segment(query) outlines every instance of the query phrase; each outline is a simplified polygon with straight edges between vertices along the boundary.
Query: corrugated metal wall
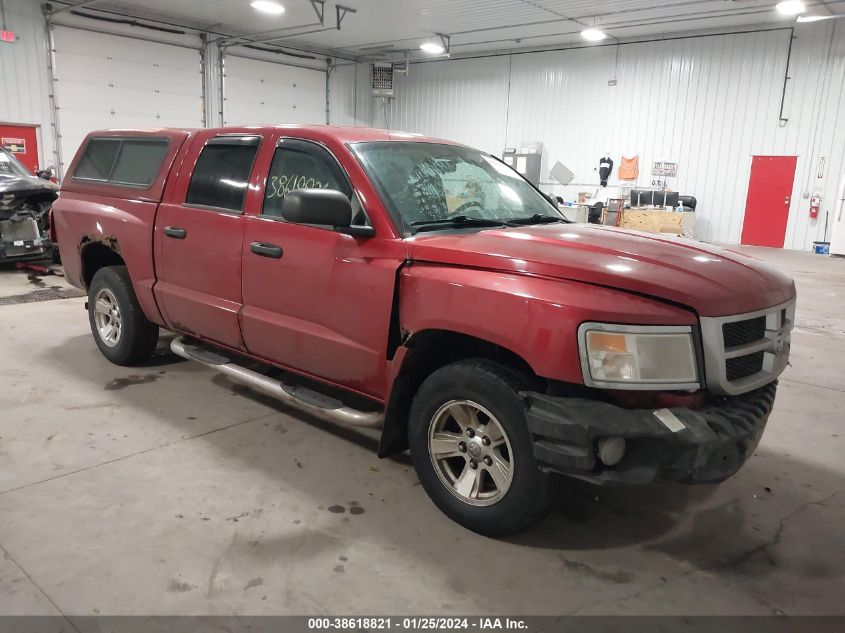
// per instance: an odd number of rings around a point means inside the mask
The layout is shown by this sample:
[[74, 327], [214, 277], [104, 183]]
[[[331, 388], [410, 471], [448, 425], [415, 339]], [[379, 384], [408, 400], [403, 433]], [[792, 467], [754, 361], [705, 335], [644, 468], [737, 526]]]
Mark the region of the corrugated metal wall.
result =
[[16, 33], [17, 39], [16, 43], [0, 43], [0, 122], [39, 125], [39, 155], [43, 165], [55, 162], [53, 135], [48, 91], [47, 64], [44, 24], [39, 3], [28, 0], [5, 0], [5, 7], [7, 27]]
[[508, 124], [509, 76], [508, 72], [509, 58], [499, 57], [463, 61], [412, 65], [408, 78], [400, 77], [397, 83], [397, 98], [388, 110], [389, 127], [417, 131], [437, 130], [437, 135], [456, 140], [498, 155], [506, 145]]
[[373, 118], [373, 108], [374, 100], [370, 97], [369, 78], [369, 64], [358, 64], [341, 61], [331, 69], [329, 77], [329, 122], [334, 125], [363, 126], [370, 126], [375, 124]]
[[[545, 144], [549, 166], [559, 159], [576, 173], [575, 185], [566, 188], [549, 184], [543, 187], [572, 198], [578, 190], [594, 190], [598, 187], [597, 162], [606, 153], [613, 157], [640, 155], [640, 186], [651, 185], [650, 165], [655, 159], [679, 162], [679, 176], [670, 186], [699, 199], [698, 228], [700, 239], [738, 243], [741, 233], [752, 154], [795, 155], [799, 157], [785, 247], [802, 249], [823, 236], [825, 211], [833, 209], [836, 185], [845, 165], [845, 24], [830, 22], [796, 28], [784, 112], [788, 124], [779, 125], [782, 90], [791, 33], [789, 29], [481, 58], [412, 64], [410, 77], [397, 76], [397, 97], [382, 111], [381, 100], [372, 100], [368, 119], [359, 94], [368, 92], [366, 82], [358, 84], [357, 122], [451, 138], [499, 154], [504, 147], [539, 140]], [[809, 220], [809, 197], [817, 188], [824, 197], [819, 221]], [[348, 72], [333, 79], [332, 92], [349, 93]], [[822, 178], [817, 177], [822, 157], [825, 164]], [[366, 76], [368, 67], [359, 65], [358, 74]], [[617, 86], [607, 85], [615, 77]]]
[[[656, 42], [412, 64], [409, 77], [397, 75], [397, 99], [387, 102], [369, 97], [369, 65], [342, 63], [332, 71], [330, 86], [331, 123], [382, 126], [451, 138], [498, 154], [504, 147], [537, 140], [545, 142], [549, 166], [558, 159], [575, 171], [577, 184], [568, 188], [548, 185], [544, 188], [572, 196], [578, 191], [597, 186], [596, 160], [606, 152], [614, 156], [640, 154], [642, 186], [650, 183], [649, 166], [653, 160], [678, 160], [680, 173], [673, 187], [699, 198], [699, 236], [705, 240], [739, 242], [752, 154], [795, 155], [799, 156], [785, 247], [803, 249], [824, 235], [825, 212], [833, 212], [838, 176], [845, 171], [845, 21], [834, 21], [796, 27], [784, 113], [790, 122], [780, 127], [778, 119], [790, 32], [786, 30], [678, 39]], [[39, 124], [42, 162], [54, 161], [43, 24], [38, 4], [27, 0], [5, 0], [7, 23], [19, 35], [17, 43], [0, 45], [0, 71], [6, 88], [0, 92], [0, 121]], [[810, 221], [808, 196], [817, 191], [823, 195], [820, 219]], [[209, 124], [217, 124], [217, 107], [212, 108]], [[616, 87], [606, 85], [614, 77], [619, 81]], [[211, 85], [211, 103], [217, 87]]]
[[[791, 88], [787, 95], [785, 113], [790, 119], [787, 138], [782, 141], [784, 148], [797, 147], [798, 161], [793, 201], [800, 200], [800, 209], [792, 207], [788, 224], [786, 247], [800, 249], [810, 247], [813, 241], [824, 239], [825, 215], [834, 213], [839, 177], [845, 172], [845, 21], [838, 20], [833, 22], [811, 25], [795, 30], [798, 37], [793, 53], [793, 63], [790, 68]], [[818, 190], [823, 197], [819, 221], [808, 220], [809, 202], [804, 196]]]

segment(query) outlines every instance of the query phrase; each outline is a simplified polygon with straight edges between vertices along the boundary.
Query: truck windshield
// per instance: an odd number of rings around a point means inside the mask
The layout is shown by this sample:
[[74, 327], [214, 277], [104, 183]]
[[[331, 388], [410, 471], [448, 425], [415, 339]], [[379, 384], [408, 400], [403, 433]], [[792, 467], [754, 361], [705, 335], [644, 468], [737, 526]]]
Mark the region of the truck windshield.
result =
[[11, 154], [4, 149], [0, 149], [0, 175], [6, 175], [20, 177], [31, 176], [28, 170]]
[[566, 221], [546, 199], [514, 170], [491, 156], [467, 147], [420, 142], [389, 141], [352, 144], [352, 149], [375, 185], [392, 215], [406, 233], [473, 227], [496, 227]]

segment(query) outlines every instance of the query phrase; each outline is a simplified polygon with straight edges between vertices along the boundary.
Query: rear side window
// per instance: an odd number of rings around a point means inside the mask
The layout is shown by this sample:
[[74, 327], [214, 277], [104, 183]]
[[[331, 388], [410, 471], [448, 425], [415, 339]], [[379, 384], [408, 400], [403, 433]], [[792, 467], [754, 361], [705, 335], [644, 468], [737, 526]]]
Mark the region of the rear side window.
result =
[[119, 150], [110, 179], [111, 182], [145, 186], [151, 185], [159, 171], [168, 149], [166, 141], [149, 141], [132, 139], [123, 141]]
[[91, 138], [73, 175], [73, 179], [94, 180], [111, 184], [146, 188], [152, 184], [168, 151], [168, 140], [160, 138], [126, 138], [109, 137], [107, 138]]
[[253, 164], [260, 142], [260, 137], [218, 137], [209, 141], [203, 149], [192, 174], [186, 198], [186, 204], [214, 208], [229, 211], [242, 212], [246, 192]]
[[94, 138], [89, 141], [84, 154], [72, 177], [76, 179], [108, 180], [109, 175], [121, 143], [121, 139], [98, 139]]

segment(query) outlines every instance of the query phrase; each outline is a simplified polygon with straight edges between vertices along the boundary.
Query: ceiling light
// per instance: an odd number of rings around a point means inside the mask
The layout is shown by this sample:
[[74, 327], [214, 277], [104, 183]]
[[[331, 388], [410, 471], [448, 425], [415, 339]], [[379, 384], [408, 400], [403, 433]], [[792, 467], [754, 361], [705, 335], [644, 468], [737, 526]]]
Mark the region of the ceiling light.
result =
[[776, 10], [781, 14], [790, 16], [799, 14], [804, 12], [806, 7], [801, 0], [786, 0], [776, 4]]
[[826, 16], [816, 15], [811, 15], [807, 16], [799, 16], [796, 21], [802, 23], [807, 23], [820, 21], [825, 20], [832, 19], [839, 16], [830, 15]]
[[253, 0], [250, 5], [255, 9], [261, 12], [274, 15], [279, 15], [285, 12], [285, 8], [280, 4], [271, 0]]
[[607, 38], [607, 34], [600, 30], [593, 28], [589, 28], [591, 29], [586, 29], [581, 32], [581, 36], [588, 41], [599, 41], [603, 40]]
[[442, 54], [445, 50], [444, 46], [439, 43], [432, 41], [426, 41], [420, 45], [420, 49], [425, 52], [429, 54]]

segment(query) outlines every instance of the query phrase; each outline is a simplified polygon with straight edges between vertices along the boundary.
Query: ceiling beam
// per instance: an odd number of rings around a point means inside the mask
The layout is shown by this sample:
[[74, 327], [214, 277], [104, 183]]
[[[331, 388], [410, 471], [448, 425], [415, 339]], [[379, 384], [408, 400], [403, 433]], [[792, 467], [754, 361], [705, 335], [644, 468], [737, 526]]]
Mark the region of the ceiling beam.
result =
[[51, 9], [49, 14], [54, 15], [70, 10], [83, 8], [94, 4], [102, 0], [86, 0], [76, 4], [67, 5], [57, 9]]
[[[270, 30], [226, 38], [222, 36], [211, 42], [222, 41], [222, 46], [227, 47], [245, 44], [269, 43], [288, 38], [341, 29], [341, 22], [347, 13], [356, 13], [357, 10], [340, 5], [336, 5], [337, 20], [336, 27], [325, 27], [325, 0], [308, 0], [320, 21], [300, 25]], [[293, 33], [288, 32], [311, 27], [321, 27], [310, 30]]]
[[309, 0], [313, 9], [315, 12], [319, 20], [319, 22], [322, 26], [324, 23], [325, 9], [325, 0]]
[[229, 42], [223, 43], [225, 47], [241, 44], [252, 44], [269, 43], [288, 38], [336, 30], [335, 27], [323, 27], [320, 28], [294, 33], [279, 35], [275, 35], [257, 39], [251, 38], [247, 41], [228, 43]]
[[[534, 48], [525, 45], [528, 41], [573, 36], [577, 37], [582, 25], [596, 18], [602, 19], [596, 25], [616, 39], [625, 35], [612, 35], [614, 31], [623, 31], [629, 28], [648, 26], [662, 27], [654, 33], [665, 31], [664, 25], [680, 26], [717, 18], [740, 18], [737, 26], [757, 23], [760, 17], [774, 14], [775, 0], [766, 0], [766, 4], [754, 6], [739, 6], [728, 8], [697, 10], [702, 0], [675, 0], [667, 4], [651, 4], [634, 9], [630, 8], [599, 13], [589, 16], [580, 15], [573, 17], [563, 16], [547, 20], [490, 26], [453, 31], [449, 35], [461, 41], [451, 44], [451, 48], [456, 49], [499, 44], [509, 40], [523, 48]], [[340, 50], [347, 52], [356, 51], [366, 56], [370, 56], [361, 46], [372, 48], [391, 46], [397, 47], [382, 54], [401, 54], [414, 48], [407, 48], [408, 43], [419, 41], [419, 35], [389, 40], [371, 41], [344, 45]], [[578, 24], [577, 30], [569, 30], [564, 27], [559, 31], [526, 35], [514, 34], [514, 29], [535, 27], [554, 23]], [[671, 9], [692, 9], [678, 12], [667, 11], [663, 17], [643, 20], [635, 19], [638, 12], [654, 11], [665, 7]], [[806, 3], [808, 8], [823, 7], [830, 11], [834, 7], [845, 6], [845, 0], [811, 0]], [[475, 33], [502, 33], [495, 39], [469, 39]], [[517, 0], [529, 5], [535, 5], [532, 0]], [[480, 47], [479, 51], [487, 50]]]
[[336, 4], [336, 29], [341, 31], [341, 24], [345, 16], [349, 13], [357, 13], [357, 9], [352, 8], [338, 4]]
[[248, 43], [248, 41], [254, 41], [254, 38], [262, 37], [285, 33], [289, 31], [317, 26], [322, 26], [322, 22], [313, 22], [300, 25], [291, 26], [282, 28], [278, 28], [234, 36], [220, 36], [211, 41], [211, 43], [222, 41], [228, 44], [230, 43], [234, 44], [238, 41], [243, 40]]
[[[226, 40], [234, 41], [245, 38], [233, 45], [247, 45], [255, 43], [243, 36], [214, 30], [200, 24], [169, 20], [161, 16], [139, 15], [126, 11], [118, 11], [111, 8], [107, 4], [106, 8], [91, 7], [96, 12], [144, 22], [150, 22], [186, 30], [217, 37], [205, 44], [210, 44], [216, 42], [222, 43]], [[316, 55], [331, 56], [348, 61], [357, 62], [359, 57], [335, 48], [297, 43], [287, 44], [269, 44], [281, 51], [285, 49]], [[48, 20], [54, 14], [94, 4], [103, 0], [87, 0], [73, 4], [66, 0], [56, 0], [64, 5], [56, 10], [51, 2], [45, 2], [41, 7]], [[284, 30], [302, 29], [319, 23], [314, 23], [288, 27]], [[265, 33], [279, 33], [279, 28]], [[335, 30], [334, 26], [326, 30]]]

